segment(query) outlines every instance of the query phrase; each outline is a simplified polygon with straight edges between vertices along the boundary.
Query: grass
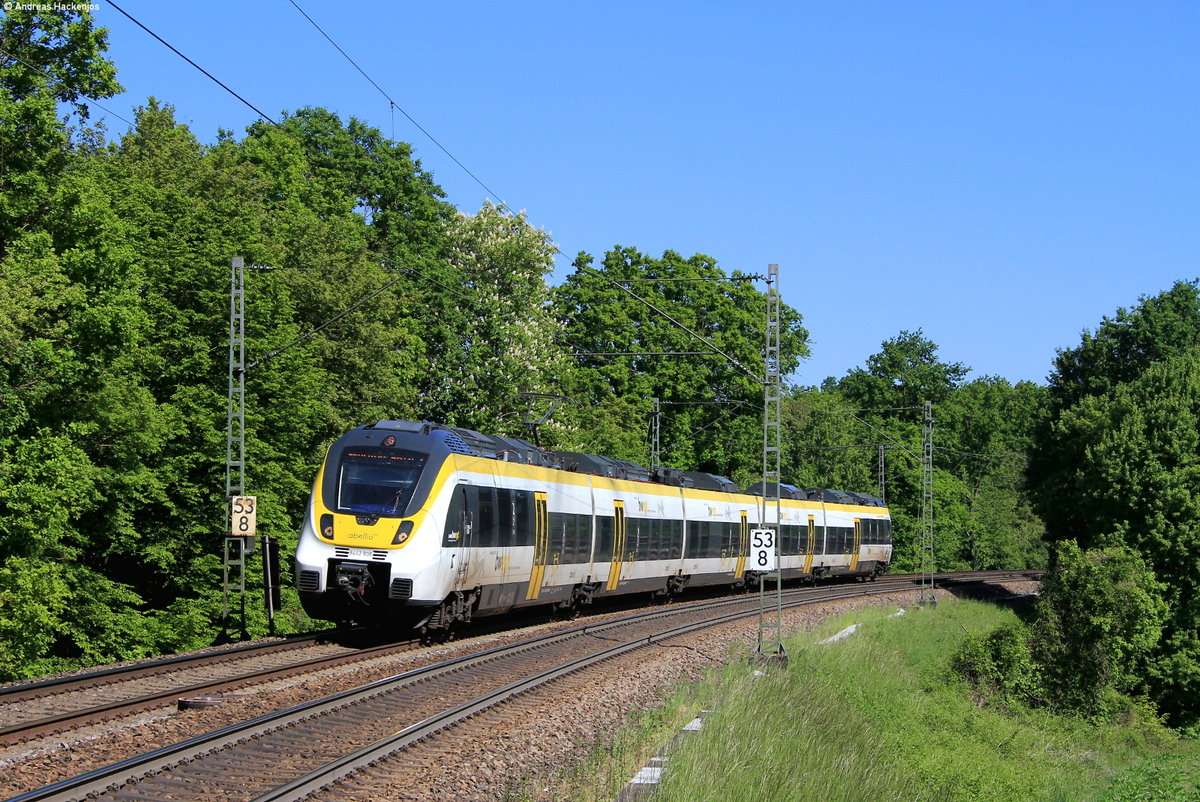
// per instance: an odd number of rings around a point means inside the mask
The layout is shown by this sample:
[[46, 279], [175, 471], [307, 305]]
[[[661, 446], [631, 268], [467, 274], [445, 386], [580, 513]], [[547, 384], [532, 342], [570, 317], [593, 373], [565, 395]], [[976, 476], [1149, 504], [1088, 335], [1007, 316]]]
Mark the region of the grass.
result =
[[[1027, 708], [1003, 710], [977, 706], [968, 688], [947, 670], [950, 655], [967, 632], [985, 632], [1011, 620], [1011, 613], [988, 604], [954, 601], [889, 619], [892, 610], [864, 609], [833, 620], [788, 642], [789, 665], [762, 672], [742, 657], [699, 684], [679, 689], [660, 710], [635, 716], [610, 744], [596, 748], [589, 760], [555, 780], [544, 799], [613, 800], [622, 784], [701, 709], [710, 709], [702, 730], [678, 741], [654, 802], [693, 802], [697, 800], [989, 800], [1200, 800], [1200, 742], [1180, 740], [1158, 723], [1134, 720], [1107, 727]], [[852, 623], [860, 624], [856, 634], [831, 644], [818, 643]], [[537, 798], [521, 793], [512, 799]]]

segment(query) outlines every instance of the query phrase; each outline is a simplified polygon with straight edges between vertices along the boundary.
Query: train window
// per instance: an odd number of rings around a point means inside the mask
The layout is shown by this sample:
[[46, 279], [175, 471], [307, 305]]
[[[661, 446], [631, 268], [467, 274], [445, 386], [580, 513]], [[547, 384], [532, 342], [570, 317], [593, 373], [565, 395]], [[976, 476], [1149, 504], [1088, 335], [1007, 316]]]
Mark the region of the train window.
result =
[[443, 546], [448, 547], [456, 547], [462, 544], [466, 532], [469, 528], [469, 521], [466, 500], [466, 488], [460, 485], [454, 490], [449, 507], [447, 511], [444, 529]]
[[590, 537], [590, 516], [576, 514], [571, 516], [574, 523], [572, 544], [569, 553], [569, 562], [576, 563], [585, 563], [589, 555]]
[[576, 515], [576, 546], [574, 558], [574, 562], [579, 563], [585, 563], [589, 561], [591, 548], [591, 516], [587, 515]]
[[496, 530], [496, 545], [503, 547], [511, 546], [513, 537], [513, 520], [512, 491], [504, 488], [497, 488], [496, 493], [497, 525]]
[[614, 516], [596, 516], [596, 544], [595, 549], [596, 553], [595, 562], [611, 562], [613, 554]]
[[674, 560], [680, 558], [682, 555], [684, 541], [683, 534], [684, 529], [682, 521], [676, 520], [668, 521], [671, 535], [671, 556]]
[[478, 488], [478, 508], [477, 525], [474, 534], [474, 545], [483, 548], [494, 548], [498, 543], [499, 519], [495, 488]]
[[511, 490], [513, 507], [513, 535], [511, 544], [515, 546], [526, 546], [534, 544], [533, 516], [533, 499], [531, 491], [521, 490]]
[[339, 464], [337, 505], [340, 512], [371, 514], [392, 517], [402, 516], [413, 494], [427, 459], [426, 454], [401, 449], [365, 446], [355, 446], [344, 450]]
[[709, 521], [707, 529], [707, 552], [709, 557], [721, 557], [724, 546], [724, 529], [723, 522], [717, 521]]

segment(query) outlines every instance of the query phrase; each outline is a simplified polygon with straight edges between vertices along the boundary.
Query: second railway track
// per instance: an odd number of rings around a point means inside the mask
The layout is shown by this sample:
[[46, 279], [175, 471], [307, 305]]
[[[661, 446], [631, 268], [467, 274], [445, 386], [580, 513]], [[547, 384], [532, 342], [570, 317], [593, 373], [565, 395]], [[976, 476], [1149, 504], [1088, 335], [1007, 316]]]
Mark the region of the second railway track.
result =
[[[22, 796], [19, 800], [74, 799], [89, 797], [124, 799], [297, 799], [399, 749], [412, 749], [422, 738], [522, 692], [615, 655], [702, 626], [711, 626], [712, 608], [725, 608], [724, 619], [757, 614], [756, 600], [743, 598], [692, 605], [673, 605], [653, 612], [585, 626], [411, 671], [383, 681], [239, 724]], [[911, 578], [897, 577], [871, 585], [855, 584], [836, 589], [841, 596], [912, 589]], [[790, 591], [788, 605], [830, 601], [829, 594]]]

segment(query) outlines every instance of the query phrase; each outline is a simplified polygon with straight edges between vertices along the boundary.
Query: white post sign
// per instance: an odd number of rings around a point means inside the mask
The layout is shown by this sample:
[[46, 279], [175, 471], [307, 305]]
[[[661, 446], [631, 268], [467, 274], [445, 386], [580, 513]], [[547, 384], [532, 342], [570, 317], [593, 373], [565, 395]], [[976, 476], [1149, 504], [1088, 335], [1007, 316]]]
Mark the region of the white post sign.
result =
[[756, 529], [751, 531], [751, 561], [750, 570], [766, 572], [777, 571], [777, 559], [776, 532], [772, 529]]
[[235, 496], [230, 498], [231, 522], [231, 535], [237, 537], [252, 537], [256, 535], [257, 496]]

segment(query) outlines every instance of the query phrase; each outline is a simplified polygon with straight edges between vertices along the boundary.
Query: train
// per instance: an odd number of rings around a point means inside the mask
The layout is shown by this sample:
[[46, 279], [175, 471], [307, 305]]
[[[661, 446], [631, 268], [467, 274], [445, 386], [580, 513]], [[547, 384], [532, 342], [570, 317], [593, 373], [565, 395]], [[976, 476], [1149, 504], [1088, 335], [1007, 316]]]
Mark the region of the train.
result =
[[315, 479], [295, 553], [295, 576], [302, 605], [311, 618], [335, 622], [412, 627], [426, 640], [441, 640], [472, 619], [536, 605], [573, 613], [600, 598], [641, 593], [672, 598], [690, 587], [721, 585], [755, 588], [764, 574], [748, 563], [752, 529], [775, 529], [779, 566], [783, 580], [847, 576], [872, 579], [887, 569], [892, 553], [890, 516], [884, 502], [872, 496], [779, 483], [778, 517], [773, 501], [775, 486], [761, 483], [744, 491], [727, 478], [709, 473], [667, 468], [648, 469], [633, 462], [583, 453], [544, 450], [529, 442], [430, 422], [383, 420], [350, 430], [331, 445]]

